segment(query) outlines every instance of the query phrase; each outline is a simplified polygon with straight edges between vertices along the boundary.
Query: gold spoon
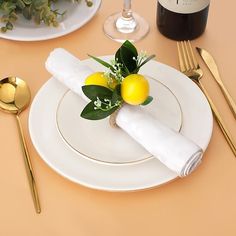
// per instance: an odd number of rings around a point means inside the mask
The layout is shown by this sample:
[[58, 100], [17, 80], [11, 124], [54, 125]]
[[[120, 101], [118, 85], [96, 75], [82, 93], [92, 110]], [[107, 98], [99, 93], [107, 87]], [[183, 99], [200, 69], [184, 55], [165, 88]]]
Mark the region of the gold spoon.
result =
[[29, 154], [27, 148], [20, 121], [19, 114], [29, 105], [31, 96], [29, 88], [24, 81], [17, 77], [8, 77], [0, 80], [0, 108], [4, 111], [15, 115], [17, 122], [18, 130], [20, 135], [20, 139], [23, 153], [25, 164], [27, 174], [32, 195], [36, 212], [40, 214], [41, 210], [37, 190], [32, 167]]

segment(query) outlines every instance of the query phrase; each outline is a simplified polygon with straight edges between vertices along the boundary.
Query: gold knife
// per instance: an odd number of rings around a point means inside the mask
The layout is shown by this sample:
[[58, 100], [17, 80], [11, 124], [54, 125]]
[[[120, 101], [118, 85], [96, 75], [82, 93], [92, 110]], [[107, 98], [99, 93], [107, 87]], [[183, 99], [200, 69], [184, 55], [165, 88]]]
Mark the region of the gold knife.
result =
[[199, 54], [209, 69], [213, 76], [215, 80], [219, 86], [230, 108], [232, 112], [235, 119], [236, 119], [236, 104], [231, 96], [225, 87], [221, 79], [216, 63], [212, 56], [211, 56], [209, 52], [208, 53], [205, 49], [199, 48], [198, 47], [196, 48]]

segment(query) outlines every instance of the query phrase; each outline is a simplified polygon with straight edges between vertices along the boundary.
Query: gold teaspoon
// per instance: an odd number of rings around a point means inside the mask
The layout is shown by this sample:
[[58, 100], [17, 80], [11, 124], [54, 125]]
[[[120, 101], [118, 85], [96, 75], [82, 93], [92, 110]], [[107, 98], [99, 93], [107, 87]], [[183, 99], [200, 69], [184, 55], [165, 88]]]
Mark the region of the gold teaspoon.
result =
[[29, 88], [24, 81], [17, 77], [8, 77], [0, 80], [0, 108], [4, 111], [15, 115], [17, 121], [17, 125], [20, 137], [21, 144], [24, 158], [25, 165], [27, 174], [32, 195], [36, 212], [40, 214], [41, 210], [39, 199], [34, 176], [31, 162], [24, 136], [22, 127], [20, 121], [19, 114], [29, 105], [31, 96]]

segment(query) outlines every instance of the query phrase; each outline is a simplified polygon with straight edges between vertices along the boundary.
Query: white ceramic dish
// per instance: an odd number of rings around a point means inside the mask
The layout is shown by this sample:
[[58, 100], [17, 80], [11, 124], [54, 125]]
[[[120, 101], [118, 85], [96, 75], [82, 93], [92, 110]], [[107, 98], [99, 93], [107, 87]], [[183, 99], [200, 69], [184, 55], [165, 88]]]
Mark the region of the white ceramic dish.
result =
[[[79, 154], [81, 154], [85, 157], [95, 161], [102, 162], [108, 164], [129, 164], [148, 160], [146, 159], [155, 158], [140, 145], [121, 129], [117, 128], [112, 128], [109, 124], [109, 118], [97, 121], [90, 121], [85, 119], [81, 119], [79, 116], [86, 104], [78, 95], [69, 90], [64, 95], [59, 103], [56, 117], [58, 130], [66, 144]], [[171, 128], [177, 131], [180, 131], [182, 124], [182, 113], [180, 105], [177, 99], [171, 91], [164, 85], [158, 81], [147, 77], [150, 84], [150, 95], [154, 98], [151, 104], [142, 108]]]
[[[62, 139], [57, 129], [56, 114], [59, 102], [67, 90], [67, 88], [58, 82], [56, 79], [52, 78], [40, 89], [31, 106], [29, 118], [29, 128], [32, 141], [39, 154], [46, 163], [57, 172], [72, 181], [91, 188], [110, 191], [131, 191], [150, 188], [169, 182], [177, 177], [176, 173], [172, 172], [155, 158], [151, 158], [145, 161], [126, 165], [107, 165], [89, 160], [71, 149]], [[205, 150], [207, 147], [211, 137], [213, 125], [212, 114], [208, 103], [205, 97], [197, 86], [184, 75], [176, 70], [166, 65], [153, 61], [151, 61], [142, 68], [141, 73], [148, 75], [159, 80], [171, 90], [179, 101], [183, 115], [183, 121], [181, 133], [194, 141]], [[97, 72], [104, 68], [93, 60], [90, 59], [83, 61]]]
[[[70, 33], [78, 29], [84, 25], [91, 20], [98, 10], [101, 4], [101, 0], [93, 0], [93, 6], [88, 8], [84, 0], [80, 2], [82, 3], [76, 4], [72, 4], [66, 1], [59, 1], [56, 6], [57, 9], [60, 9], [60, 13], [66, 10], [66, 15], [61, 19], [58, 27], [49, 27], [43, 24], [39, 25], [39, 26], [34, 23], [33, 20], [29, 21], [25, 19], [21, 16], [14, 24], [14, 29], [5, 33], [0, 33], [0, 37], [7, 39], [21, 41], [38, 41], [51, 39], [59, 37]], [[1, 26], [3, 25], [1, 22]]]

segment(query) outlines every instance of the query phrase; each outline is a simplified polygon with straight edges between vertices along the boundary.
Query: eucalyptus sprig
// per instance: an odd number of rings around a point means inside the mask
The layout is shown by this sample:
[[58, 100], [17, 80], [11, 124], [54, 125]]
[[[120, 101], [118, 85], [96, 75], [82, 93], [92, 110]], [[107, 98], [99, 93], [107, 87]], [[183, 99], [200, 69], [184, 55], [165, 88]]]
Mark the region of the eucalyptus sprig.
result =
[[[121, 95], [121, 85], [124, 78], [131, 74], [137, 74], [142, 66], [150, 60], [155, 57], [155, 55], [147, 56], [146, 53], [142, 52], [138, 54], [137, 50], [131, 42], [127, 40], [120, 47], [115, 54], [115, 58], [109, 62], [103, 60], [94, 56], [90, 55], [89, 56], [107, 68], [107, 71], [103, 74], [107, 79], [107, 84], [109, 88], [101, 86], [95, 85], [88, 85], [82, 86], [82, 90], [87, 97], [91, 100], [83, 110], [80, 116], [86, 119], [95, 120], [106, 118], [122, 106], [124, 102]], [[147, 105], [152, 101], [152, 97], [149, 95], [142, 105]], [[109, 85], [113, 85], [116, 84], [115, 88]]]
[[[36, 24], [40, 24], [42, 22], [47, 25], [56, 27], [58, 24], [58, 16], [62, 16], [66, 13], [64, 12], [60, 12], [59, 8], [55, 10], [52, 7], [53, 3], [57, 2], [59, 0], [0, 0], [0, 4], [1, 20], [5, 25], [6, 26], [1, 27], [1, 32], [5, 32], [9, 30], [12, 30], [14, 22], [18, 19], [19, 14], [23, 15], [25, 19], [29, 20], [33, 19], [34, 20]], [[92, 6], [92, 0], [85, 0], [88, 6]], [[76, 2], [80, 2], [82, 0], [71, 0], [72, 3]]]

